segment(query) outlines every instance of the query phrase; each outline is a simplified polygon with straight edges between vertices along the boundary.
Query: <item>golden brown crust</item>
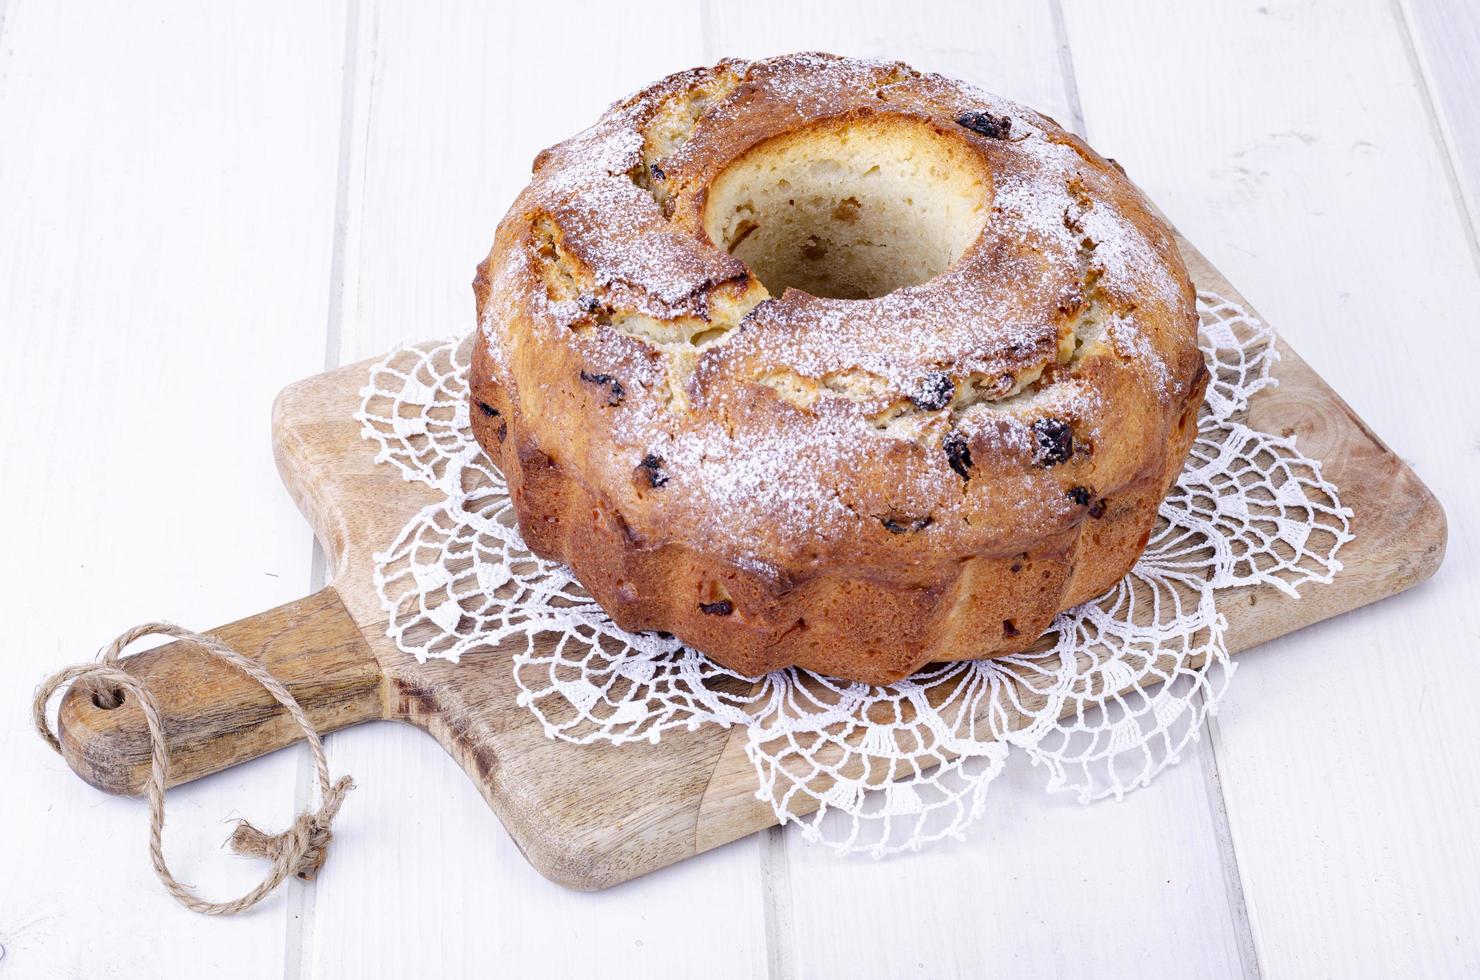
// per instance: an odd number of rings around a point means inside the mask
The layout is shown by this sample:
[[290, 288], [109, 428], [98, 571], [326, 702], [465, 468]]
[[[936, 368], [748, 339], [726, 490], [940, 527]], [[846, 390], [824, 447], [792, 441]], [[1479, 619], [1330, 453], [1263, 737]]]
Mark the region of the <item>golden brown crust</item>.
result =
[[[905, 66], [799, 54], [750, 64], [730, 61], [670, 77], [612, 108], [593, 128], [539, 155], [533, 179], [504, 220], [475, 284], [481, 332], [470, 374], [474, 434], [504, 472], [525, 540], [536, 553], [566, 563], [621, 627], [670, 631], [730, 668], [751, 675], [793, 664], [875, 684], [897, 680], [928, 662], [1002, 655], [1028, 648], [1057, 612], [1104, 592], [1134, 564], [1191, 443], [1207, 375], [1196, 342], [1195, 296], [1170, 234], [1121, 172], [1041, 114]], [[974, 244], [941, 276], [871, 299], [823, 299], [792, 289], [773, 299], [743, 263], [710, 241], [703, 227], [706, 198], [719, 175], [751, 151], [844, 125], [953, 141], [981, 164], [992, 210]], [[957, 121], [972, 112], [1010, 121], [1009, 137], [985, 135]], [[849, 398], [835, 395], [837, 379], [861, 381]], [[919, 394], [940, 376], [944, 401]], [[1010, 398], [989, 387], [1010, 376]]]

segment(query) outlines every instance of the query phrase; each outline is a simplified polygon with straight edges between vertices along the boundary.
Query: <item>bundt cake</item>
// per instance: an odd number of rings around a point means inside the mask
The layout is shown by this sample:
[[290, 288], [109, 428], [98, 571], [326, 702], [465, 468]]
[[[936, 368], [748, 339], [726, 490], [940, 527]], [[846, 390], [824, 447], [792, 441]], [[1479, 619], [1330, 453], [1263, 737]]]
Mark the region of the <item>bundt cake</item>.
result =
[[1171, 234], [1122, 171], [1045, 116], [962, 83], [897, 64], [802, 53], [679, 72], [612, 106], [594, 126], [535, 157], [532, 179], [503, 220], [474, 282], [480, 330], [470, 371], [471, 420], [478, 441], [505, 475], [523, 538], [535, 554], [564, 563], [622, 628], [668, 632], [747, 676], [791, 665], [866, 683], [890, 683], [931, 662], [998, 656], [1029, 648], [1060, 611], [1104, 593], [1135, 564], [1191, 443], [1208, 374], [1197, 346], [1195, 294]]

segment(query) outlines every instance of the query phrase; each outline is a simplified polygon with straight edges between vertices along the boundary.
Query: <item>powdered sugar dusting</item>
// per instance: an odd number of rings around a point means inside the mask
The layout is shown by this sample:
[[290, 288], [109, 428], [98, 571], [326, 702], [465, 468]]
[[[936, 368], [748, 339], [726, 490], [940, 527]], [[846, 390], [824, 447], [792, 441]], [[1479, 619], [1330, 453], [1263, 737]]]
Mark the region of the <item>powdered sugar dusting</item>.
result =
[[632, 180], [631, 171], [641, 165], [643, 141], [636, 107], [619, 108], [593, 126], [555, 149], [521, 202], [526, 210], [541, 209], [557, 215], [565, 245], [577, 251], [594, 278], [594, 285], [615, 304], [658, 318], [700, 312], [706, 287], [744, 270], [737, 261], [714, 248], [700, 248], [698, 242], [668, 226], [653, 198]]
[[[759, 539], [812, 550], [834, 538], [876, 533], [887, 514], [929, 515], [921, 533], [987, 541], [1012, 521], [1015, 531], [1075, 518], [1056, 471], [1034, 464], [1033, 420], [1055, 418], [1073, 427], [1082, 445], [1114, 438], [1114, 407], [1068, 366], [1003, 403], [984, 401], [950, 413], [926, 413], [891, 435], [867, 419], [880, 406], [821, 388], [815, 406], [782, 409], [759, 380], [778, 370], [819, 383], [835, 375], [863, 375], [895, 400], [909, 398], [926, 376], [944, 373], [953, 387], [974, 378], [1031, 377], [1062, 362], [1062, 328], [1069, 311], [1082, 309], [1096, 283], [1111, 296], [1136, 297], [1135, 306], [1112, 310], [1093, 356], [1145, 394], [1144, 404], [1164, 404], [1180, 384], [1160, 335], [1140, 328], [1140, 317], [1188, 321], [1187, 345], [1195, 344], [1188, 291], [1138, 223], [1113, 203], [1133, 188], [1036, 113], [963, 84], [891, 63], [802, 55], [728, 66], [743, 82], [703, 110], [701, 127], [740, 126], [758, 135], [849, 112], [898, 112], [970, 139], [990, 163], [993, 186], [980, 238], [952, 268], [930, 281], [869, 300], [824, 299], [793, 291], [754, 306], [717, 344], [652, 346], [653, 361], [626, 386], [627, 398], [592, 417], [573, 404], [559, 411], [606, 422], [588, 465], [593, 486], [623, 487], [644, 458], [662, 459], [666, 506], [649, 532], [709, 535], [716, 545], [741, 555]], [[748, 270], [701, 235], [678, 227], [644, 184], [644, 125], [678, 83], [669, 80], [615, 106], [592, 127], [550, 151], [516, 208], [549, 213], [589, 281], [582, 285], [607, 311], [628, 311], [661, 321], [710, 317], [709, 293]], [[589, 297], [551, 301], [537, 289], [521, 309], [533, 314], [535, 337], [500, 336], [503, 328], [525, 320], [496, 309], [486, 324], [498, 362], [511, 344], [569, 344]], [[985, 110], [1012, 120], [1007, 138], [992, 139], [955, 125], [962, 112]], [[978, 462], [964, 481], [941, 448], [948, 431], [968, 440]], [[583, 346], [633, 344], [603, 321], [578, 341]], [[515, 248], [498, 274], [528, 279], [529, 258]], [[698, 134], [674, 150], [674, 162], [713, 150]]]
[[1158, 391], [1170, 392], [1172, 385], [1170, 369], [1165, 359], [1143, 332], [1138, 329], [1133, 320], [1116, 315], [1108, 321], [1105, 328], [1106, 334], [1119, 354], [1127, 359], [1144, 365], [1154, 378], [1154, 386]]

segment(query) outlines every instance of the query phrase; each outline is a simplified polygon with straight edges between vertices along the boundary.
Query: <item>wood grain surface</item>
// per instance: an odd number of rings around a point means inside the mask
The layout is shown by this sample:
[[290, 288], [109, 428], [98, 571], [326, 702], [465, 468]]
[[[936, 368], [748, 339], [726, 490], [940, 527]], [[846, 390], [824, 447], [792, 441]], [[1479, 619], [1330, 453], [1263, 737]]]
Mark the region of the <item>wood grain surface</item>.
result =
[[[312, 597], [222, 629], [220, 635], [244, 650], [260, 651], [325, 731], [381, 716], [425, 728], [460, 763], [533, 865], [550, 880], [584, 891], [609, 887], [775, 824], [774, 811], [755, 797], [756, 775], [744, 752], [745, 730], [714, 726], [667, 734], [658, 745], [577, 745], [547, 738], [539, 721], [519, 704], [508, 651], [481, 651], [456, 664], [434, 660], [422, 664], [393, 646], [372, 580], [374, 558], [437, 493], [375, 459], [374, 444], [361, 438], [354, 414], [371, 365], [364, 362], [298, 382], [279, 395], [274, 412], [275, 454], [283, 480], [311, 522], [333, 564], [335, 585]], [[1288, 346], [1281, 345], [1277, 386], [1255, 395], [1248, 414], [1251, 425], [1297, 438], [1304, 452], [1319, 461], [1354, 513], [1355, 539], [1340, 553], [1345, 567], [1331, 586], [1308, 585], [1298, 600], [1272, 587], [1246, 586], [1219, 594], [1234, 652], [1407, 589], [1435, 572], [1442, 558], [1447, 534], [1443, 510], [1417, 477]], [[127, 663], [161, 688], [179, 780], [186, 781], [291, 743], [294, 727], [269, 697], [177, 643]], [[105, 789], [137, 791], [148, 769], [148, 745], [141, 715], [127, 707], [100, 708], [95, 693], [76, 687], [64, 699], [60, 718], [68, 762], [89, 781]], [[1181, 243], [1198, 286], [1246, 306], [1248, 302], [1186, 241]]]
[[[170, 787], [197, 779], [294, 743], [302, 738], [301, 729], [263, 686], [227, 664], [197, 652], [189, 643], [172, 642], [127, 659], [127, 671], [140, 679], [153, 697], [170, 739]], [[231, 648], [261, 662], [289, 689], [319, 733], [383, 717], [382, 671], [333, 587], [212, 631]], [[107, 792], [143, 795], [151, 768], [151, 746], [142, 711], [118, 691], [103, 691], [79, 682], [69, 689], [59, 706], [58, 725], [64, 758], [83, 779]]]

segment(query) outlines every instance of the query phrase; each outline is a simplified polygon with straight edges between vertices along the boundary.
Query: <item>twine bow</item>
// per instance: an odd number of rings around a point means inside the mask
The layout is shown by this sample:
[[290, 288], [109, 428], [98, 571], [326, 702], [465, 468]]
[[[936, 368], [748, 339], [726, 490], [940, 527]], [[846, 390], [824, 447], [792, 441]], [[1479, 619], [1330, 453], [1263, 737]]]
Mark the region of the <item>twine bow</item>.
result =
[[[228, 915], [247, 910], [268, 895], [290, 874], [310, 880], [323, 864], [332, 837], [331, 824], [353, 782], [348, 775], [331, 784], [321, 739], [299, 703], [266, 668], [215, 639], [168, 623], [157, 622], [138, 625], [113, 640], [100, 654], [96, 662], [73, 665], [55, 673], [39, 686], [33, 702], [33, 720], [38, 732], [53, 749], [61, 753], [61, 744], [47, 717], [48, 702], [57, 690], [73, 681], [84, 681], [99, 693], [122, 689], [135, 696], [144, 715], [151, 741], [151, 771], [147, 789], [150, 816], [149, 849], [154, 870], [166, 889], [186, 908], [206, 915]], [[164, 821], [164, 795], [171, 763], [163, 726], [156, 702], [140, 680], [119, 667], [123, 650], [136, 641], [150, 635], [168, 636], [183, 641], [251, 676], [284, 707], [303, 732], [314, 759], [321, 801], [318, 810], [301, 813], [287, 830], [272, 836], [241, 819], [229, 841], [234, 851], [245, 856], [262, 857], [273, 862], [265, 878], [247, 894], [230, 902], [208, 902], [174, 877], [165, 860], [161, 844]]]

